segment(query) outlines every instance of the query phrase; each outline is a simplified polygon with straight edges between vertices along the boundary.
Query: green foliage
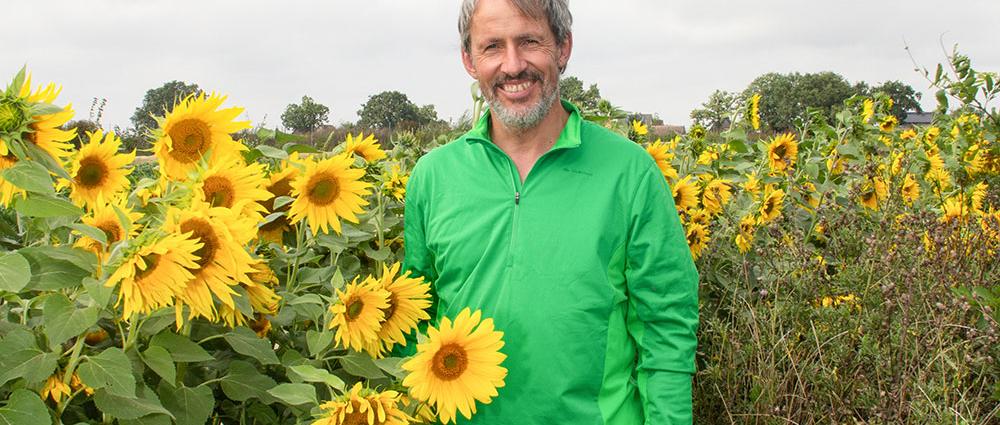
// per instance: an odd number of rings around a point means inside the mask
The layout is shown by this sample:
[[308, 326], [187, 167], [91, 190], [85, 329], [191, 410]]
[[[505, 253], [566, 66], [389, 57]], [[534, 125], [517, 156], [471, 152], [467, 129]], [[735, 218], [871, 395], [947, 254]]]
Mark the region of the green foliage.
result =
[[735, 93], [720, 90], [716, 90], [710, 96], [708, 101], [702, 104], [702, 108], [696, 109], [691, 112], [690, 116], [696, 123], [712, 131], [721, 131], [727, 122], [727, 120], [731, 120], [730, 114], [735, 108], [740, 99]]
[[594, 84], [589, 85], [587, 89], [584, 89], [582, 81], [574, 76], [560, 78], [559, 85], [560, 97], [567, 100], [576, 105], [583, 110], [593, 110], [597, 109], [599, 103], [602, 98], [598, 86]]
[[798, 73], [783, 74], [768, 73], [755, 78], [742, 93], [743, 99], [748, 99], [755, 93], [761, 93], [760, 113], [763, 124], [773, 131], [787, 131], [806, 118], [807, 108], [818, 108], [831, 120], [835, 111], [847, 99], [855, 94], [852, 86], [841, 75], [831, 72], [802, 74]]
[[159, 87], [147, 91], [140, 106], [136, 108], [131, 118], [133, 128], [141, 135], [158, 127], [154, 116], [162, 116], [177, 103], [190, 95], [202, 93], [197, 84], [189, 84], [175, 80], [165, 83]]
[[423, 107], [419, 107], [412, 103], [405, 94], [397, 91], [384, 91], [370, 97], [358, 112], [360, 118], [359, 125], [368, 128], [383, 128], [394, 130], [401, 126], [407, 128], [414, 128], [437, 120], [433, 105], [427, 105]]
[[317, 103], [310, 96], [303, 96], [300, 104], [289, 104], [281, 116], [282, 124], [287, 128], [297, 133], [308, 133], [327, 123], [329, 111], [327, 106]]

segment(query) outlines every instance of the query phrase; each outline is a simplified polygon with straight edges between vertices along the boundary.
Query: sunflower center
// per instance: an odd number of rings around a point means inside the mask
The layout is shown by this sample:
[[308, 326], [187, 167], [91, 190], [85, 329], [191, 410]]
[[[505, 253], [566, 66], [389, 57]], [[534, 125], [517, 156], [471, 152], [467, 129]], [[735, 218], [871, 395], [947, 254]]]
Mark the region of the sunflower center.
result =
[[122, 237], [120, 228], [117, 224], [110, 221], [100, 222], [96, 227], [99, 229], [105, 234], [107, 243], [110, 245], [111, 243], [119, 241]]
[[230, 180], [224, 177], [216, 176], [210, 176], [203, 182], [203, 192], [205, 196], [205, 200], [213, 207], [222, 207], [231, 208], [234, 203], [235, 195], [233, 186]]
[[364, 308], [364, 302], [360, 298], [356, 297], [351, 297], [346, 304], [347, 321], [351, 322], [357, 319], [361, 314]]
[[384, 321], [388, 322], [393, 316], [397, 307], [398, 302], [396, 294], [390, 292], [390, 295], [388, 299], [388, 307], [383, 310], [384, 314]]
[[366, 412], [361, 411], [360, 403], [351, 401], [353, 408], [351, 413], [348, 413], [340, 423], [344, 425], [380, 425], [384, 422], [379, 421], [377, 415], [376, 416], [374, 424], [369, 424]]
[[80, 160], [80, 166], [76, 175], [76, 183], [81, 186], [88, 189], [91, 188], [99, 187], [108, 179], [108, 167], [101, 159], [92, 157], [86, 157]]
[[193, 253], [200, 258], [196, 261], [200, 268], [203, 268], [211, 263], [220, 247], [219, 240], [210, 223], [203, 219], [199, 218], [193, 218], [185, 221], [180, 225], [182, 233], [192, 232], [191, 238], [202, 243], [204, 245]]
[[774, 151], [775, 155], [780, 159], [784, 159], [787, 151], [787, 147], [786, 146], [782, 144], [777, 146]]
[[442, 346], [435, 355], [433, 359], [432, 371], [440, 380], [449, 381], [459, 378], [468, 366], [468, 357], [466, 352], [462, 347], [453, 343]]
[[140, 280], [144, 278], [153, 272], [157, 268], [160, 257], [159, 254], [152, 253], [141, 257], [140, 259], [145, 263], [146, 267], [144, 270], [136, 267], [136, 279]]
[[319, 206], [325, 206], [333, 202], [338, 196], [340, 192], [340, 187], [336, 178], [332, 174], [326, 173], [319, 173], [311, 178], [308, 183], [306, 192], [310, 202]]
[[196, 119], [186, 119], [178, 122], [173, 125], [168, 133], [172, 141], [172, 148], [168, 154], [179, 162], [186, 163], [191, 163], [199, 160], [206, 149], [211, 146], [211, 132], [209, 127], [204, 121]]

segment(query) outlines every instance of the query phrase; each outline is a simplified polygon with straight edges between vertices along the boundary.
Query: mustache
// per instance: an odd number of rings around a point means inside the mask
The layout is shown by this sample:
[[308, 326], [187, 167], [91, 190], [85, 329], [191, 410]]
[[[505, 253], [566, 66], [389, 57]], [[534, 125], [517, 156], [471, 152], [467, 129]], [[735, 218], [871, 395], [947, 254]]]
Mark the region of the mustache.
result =
[[498, 88], [503, 85], [513, 80], [520, 80], [541, 81], [542, 77], [541, 73], [531, 70], [526, 69], [515, 75], [505, 75], [501, 76], [494, 80], [493, 84], [494, 88]]

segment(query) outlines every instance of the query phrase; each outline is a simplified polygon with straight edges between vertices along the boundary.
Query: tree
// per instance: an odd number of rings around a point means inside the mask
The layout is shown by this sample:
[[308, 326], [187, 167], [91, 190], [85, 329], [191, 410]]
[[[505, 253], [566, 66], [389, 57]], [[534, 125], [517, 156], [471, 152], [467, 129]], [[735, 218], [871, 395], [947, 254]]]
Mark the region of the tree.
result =
[[922, 108], [919, 102], [922, 93], [917, 92], [910, 86], [899, 81], [894, 80], [892, 81], [887, 81], [871, 89], [871, 94], [880, 92], [884, 93], [892, 99], [893, 103], [891, 110], [892, 115], [896, 116], [900, 121], [905, 120], [907, 116], [907, 111], [923, 112]]
[[588, 89], [584, 90], [582, 81], [574, 76], [569, 76], [560, 79], [559, 84], [560, 96], [578, 106], [583, 110], [593, 110], [597, 109], [599, 101], [602, 99], [598, 88], [596, 84], [591, 84]]
[[175, 104], [192, 94], [198, 94], [202, 92], [196, 84], [188, 84], [175, 80], [163, 84], [161, 87], [148, 90], [143, 99], [142, 105], [137, 108], [131, 118], [132, 125], [139, 133], [143, 133], [156, 127], [157, 125], [153, 116], [164, 116], [167, 110], [171, 109]]
[[328, 121], [329, 108], [327, 106], [317, 103], [309, 96], [303, 96], [300, 104], [289, 104], [281, 116], [282, 123], [284, 127], [291, 130], [296, 133], [308, 133], [315, 130]]
[[[426, 115], [422, 116], [420, 108], [410, 101], [406, 95], [397, 91], [384, 91], [370, 97], [358, 112], [361, 126], [371, 128], [386, 128], [393, 130], [399, 125], [405, 123], [412, 125], [421, 125], [427, 122]], [[425, 115], [430, 111], [424, 110]]]
[[748, 98], [755, 93], [761, 93], [760, 112], [762, 122], [773, 131], [786, 131], [793, 127], [796, 119], [803, 117], [809, 107], [822, 109], [830, 119], [847, 98], [855, 94], [855, 89], [841, 75], [831, 72], [808, 74], [793, 73], [789, 74], [769, 73], [757, 77], [743, 92], [743, 97]]
[[708, 101], [702, 104], [702, 108], [693, 110], [690, 116], [696, 123], [713, 131], [718, 131], [722, 130], [731, 112], [737, 104], [739, 97], [734, 93], [720, 90], [716, 90], [709, 98]]

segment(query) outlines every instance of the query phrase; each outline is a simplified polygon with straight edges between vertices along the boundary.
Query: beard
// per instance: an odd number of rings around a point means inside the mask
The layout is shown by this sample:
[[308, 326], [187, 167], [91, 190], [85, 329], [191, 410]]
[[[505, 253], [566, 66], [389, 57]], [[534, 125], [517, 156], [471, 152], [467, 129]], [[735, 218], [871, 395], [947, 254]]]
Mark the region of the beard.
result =
[[[499, 77], [493, 81], [488, 90], [483, 91], [483, 95], [490, 108], [491, 112], [506, 127], [513, 130], [525, 130], [537, 126], [548, 113], [558, 98], [558, 86], [544, 79], [540, 73], [532, 70], [526, 70], [514, 76]], [[511, 80], [527, 80], [541, 83], [541, 96], [536, 103], [528, 105], [526, 109], [519, 111], [508, 108], [501, 102], [497, 93], [501, 86]]]

